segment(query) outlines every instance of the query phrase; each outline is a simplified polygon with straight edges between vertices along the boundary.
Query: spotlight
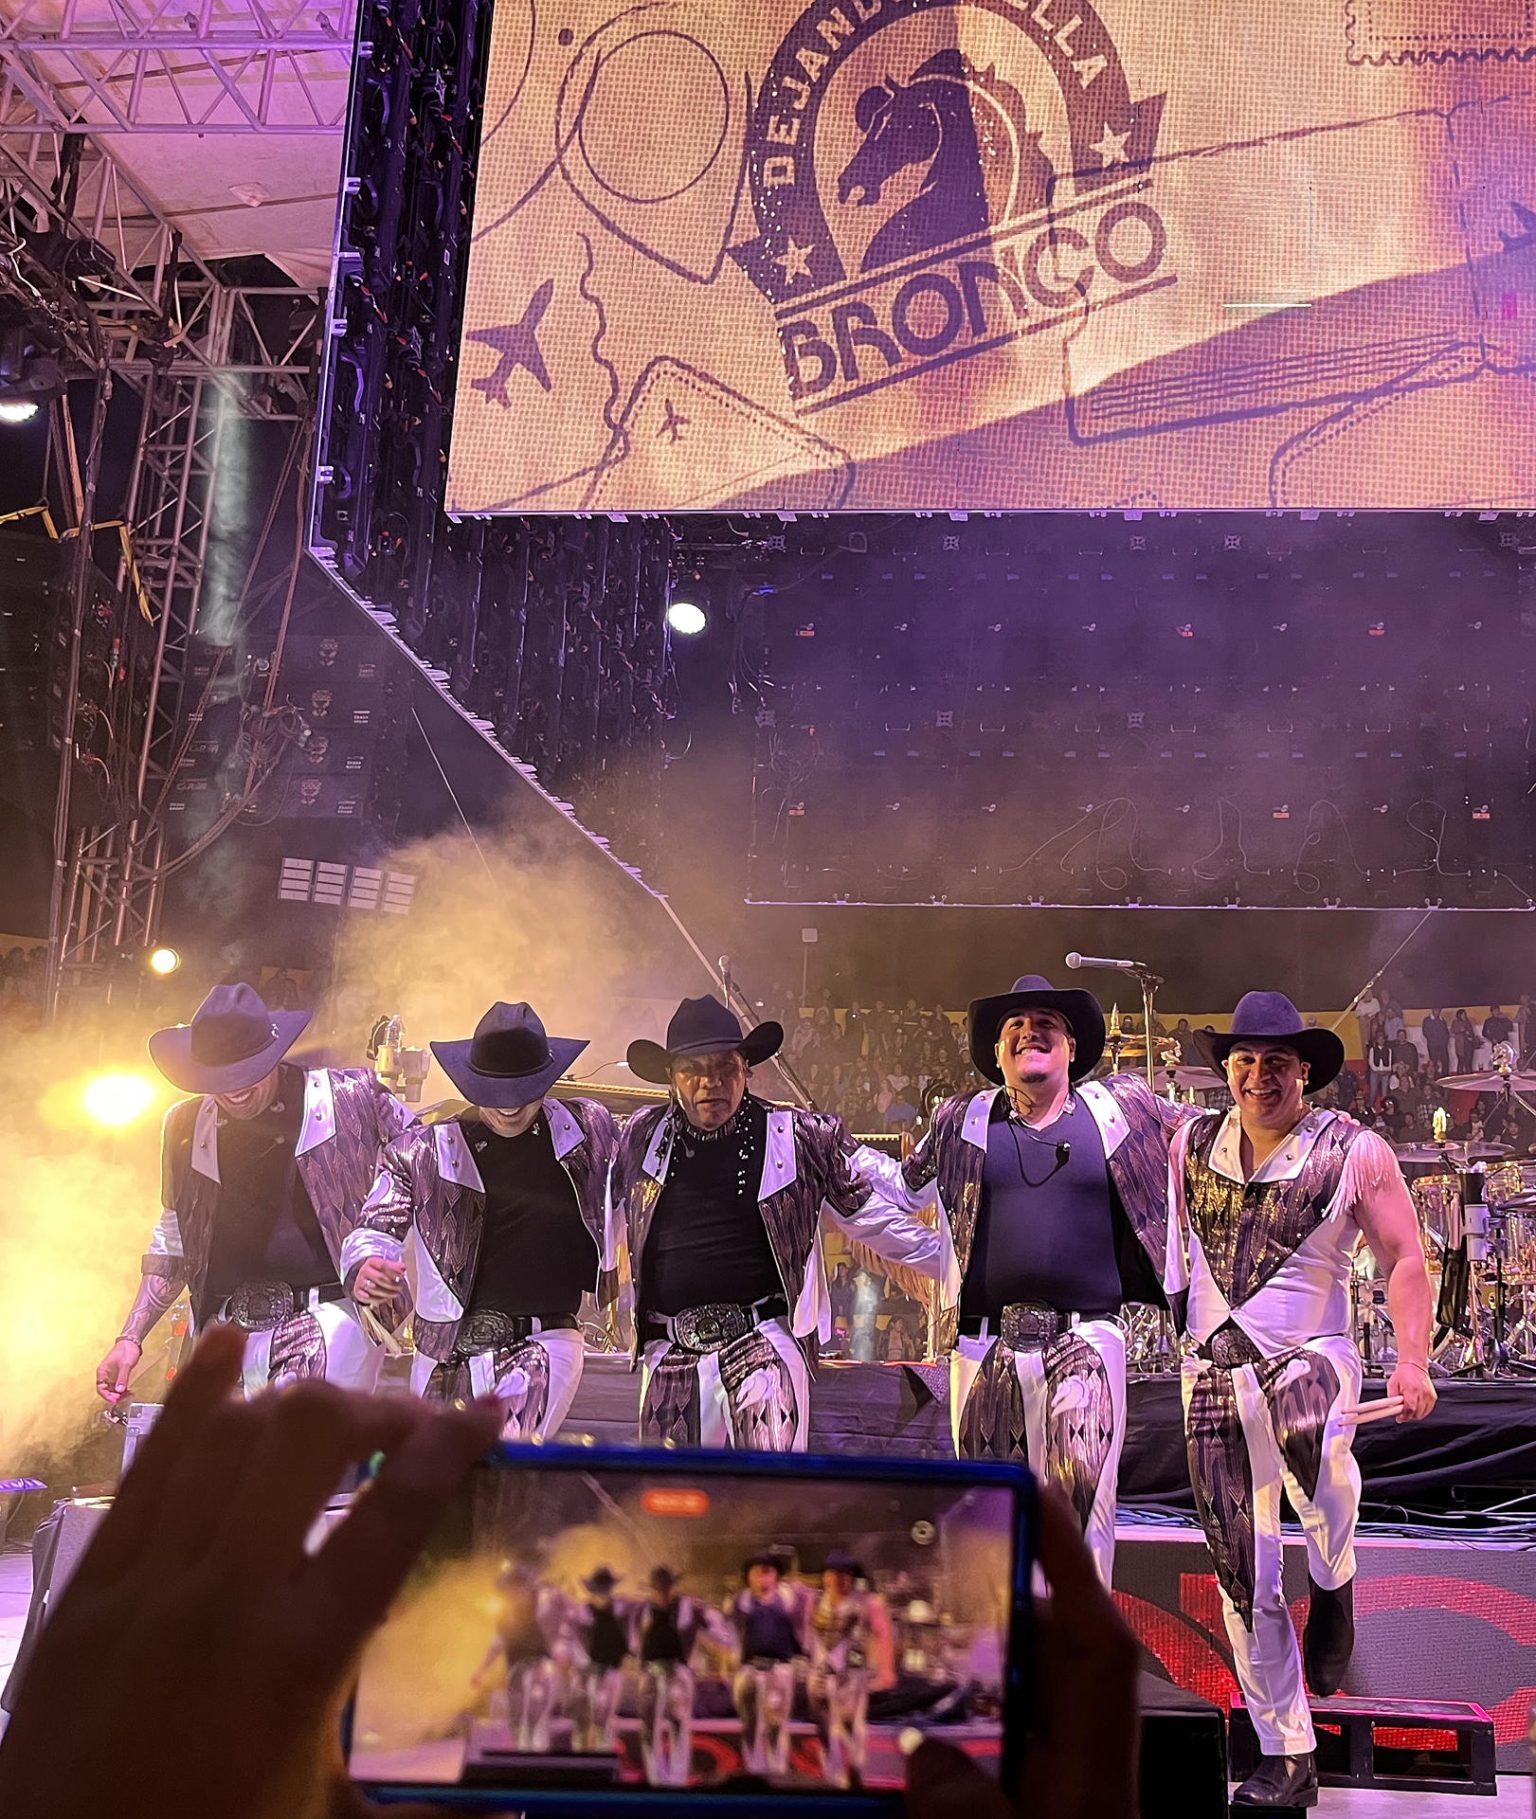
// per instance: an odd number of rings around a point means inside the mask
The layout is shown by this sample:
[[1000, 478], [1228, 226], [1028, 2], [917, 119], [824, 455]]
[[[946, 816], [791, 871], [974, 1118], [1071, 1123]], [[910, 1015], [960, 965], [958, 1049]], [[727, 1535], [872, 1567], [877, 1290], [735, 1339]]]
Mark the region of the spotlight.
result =
[[703, 608], [694, 602], [684, 599], [677, 599], [669, 604], [666, 615], [669, 626], [681, 635], [693, 636], [702, 632], [707, 624], [707, 616]]
[[65, 390], [65, 377], [59, 362], [39, 347], [34, 336], [25, 324], [14, 323], [0, 332], [0, 423], [17, 424], [36, 416], [41, 406], [61, 397]]
[[119, 1128], [135, 1122], [149, 1110], [156, 1098], [156, 1085], [141, 1073], [115, 1072], [96, 1075], [87, 1081], [81, 1093], [81, 1106], [94, 1122], [109, 1128]]
[[166, 946], [160, 946], [150, 951], [147, 957], [147, 966], [152, 973], [162, 977], [169, 976], [179, 969], [181, 962], [181, 957], [176, 949]]

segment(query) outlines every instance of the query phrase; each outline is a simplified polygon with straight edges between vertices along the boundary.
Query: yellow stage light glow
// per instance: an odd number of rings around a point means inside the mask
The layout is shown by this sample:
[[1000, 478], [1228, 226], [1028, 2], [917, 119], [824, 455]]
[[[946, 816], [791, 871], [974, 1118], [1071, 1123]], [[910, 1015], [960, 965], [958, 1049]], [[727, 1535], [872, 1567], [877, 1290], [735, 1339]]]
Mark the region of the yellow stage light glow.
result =
[[181, 957], [175, 948], [160, 946], [150, 952], [147, 959], [148, 968], [158, 976], [167, 976], [175, 972], [181, 964]]
[[133, 1123], [149, 1111], [156, 1098], [156, 1085], [142, 1073], [112, 1072], [94, 1076], [85, 1083], [81, 1096], [81, 1103], [88, 1116], [100, 1125], [115, 1128]]

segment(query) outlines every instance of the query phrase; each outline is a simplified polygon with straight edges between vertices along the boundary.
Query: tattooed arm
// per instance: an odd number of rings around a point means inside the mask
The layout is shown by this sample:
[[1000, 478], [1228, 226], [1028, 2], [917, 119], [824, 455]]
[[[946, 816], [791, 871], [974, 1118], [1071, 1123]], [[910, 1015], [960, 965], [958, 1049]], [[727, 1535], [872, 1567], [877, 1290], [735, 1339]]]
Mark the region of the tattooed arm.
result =
[[144, 1339], [179, 1296], [187, 1278], [176, 1213], [168, 1208], [163, 1210], [142, 1263], [141, 1283], [119, 1336], [98, 1365], [95, 1378], [97, 1393], [113, 1407], [127, 1396], [132, 1373], [140, 1361]]

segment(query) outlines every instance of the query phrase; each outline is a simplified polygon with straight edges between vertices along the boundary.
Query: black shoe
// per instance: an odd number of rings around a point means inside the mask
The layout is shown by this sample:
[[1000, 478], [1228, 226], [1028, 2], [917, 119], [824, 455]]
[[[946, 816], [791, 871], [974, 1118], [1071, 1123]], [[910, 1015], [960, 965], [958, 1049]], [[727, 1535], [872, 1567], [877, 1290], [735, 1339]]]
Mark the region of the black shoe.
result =
[[1318, 1803], [1318, 1781], [1313, 1754], [1309, 1753], [1295, 1756], [1265, 1756], [1259, 1767], [1232, 1795], [1232, 1808], [1284, 1809], [1313, 1807]]
[[1309, 1575], [1310, 1605], [1303, 1643], [1303, 1658], [1307, 1683], [1315, 1694], [1327, 1698], [1339, 1691], [1348, 1670], [1354, 1645], [1353, 1580], [1334, 1590], [1320, 1587]]

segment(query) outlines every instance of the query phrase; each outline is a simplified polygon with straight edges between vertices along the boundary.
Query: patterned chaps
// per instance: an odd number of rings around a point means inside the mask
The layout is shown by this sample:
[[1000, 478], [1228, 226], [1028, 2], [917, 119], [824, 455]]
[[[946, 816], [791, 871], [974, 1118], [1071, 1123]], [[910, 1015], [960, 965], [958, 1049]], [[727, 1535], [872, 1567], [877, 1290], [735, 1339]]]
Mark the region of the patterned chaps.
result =
[[645, 1378], [640, 1415], [640, 1438], [645, 1443], [724, 1447], [778, 1452], [804, 1449], [808, 1408], [808, 1375], [798, 1347], [780, 1321], [769, 1321], [715, 1352], [701, 1355], [661, 1339], [647, 1348]]
[[1071, 1499], [1105, 1582], [1109, 1583], [1113, 1558], [1115, 1489], [1125, 1424], [1124, 1337], [1117, 1323], [1093, 1320], [1060, 1335], [1038, 1351], [1015, 1351], [1000, 1341], [961, 1339], [951, 1358], [956, 1451], [960, 1457], [1027, 1460], [1036, 1473], [1059, 1486]]
[[1338, 1420], [1340, 1408], [1359, 1399], [1361, 1365], [1349, 1338], [1329, 1336], [1267, 1360], [1230, 1369], [1187, 1358], [1183, 1375], [1188, 1461], [1200, 1519], [1210, 1548], [1239, 1679], [1265, 1754], [1297, 1753], [1314, 1747], [1301, 1661], [1282, 1586], [1281, 1497], [1283, 1490], [1304, 1525], [1310, 1574], [1317, 1584], [1336, 1588], [1352, 1577], [1360, 1479], [1351, 1449], [1351, 1430]]

